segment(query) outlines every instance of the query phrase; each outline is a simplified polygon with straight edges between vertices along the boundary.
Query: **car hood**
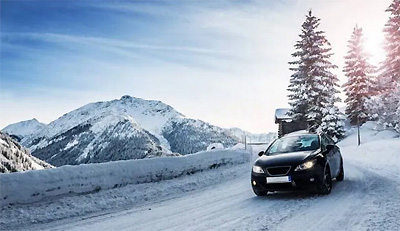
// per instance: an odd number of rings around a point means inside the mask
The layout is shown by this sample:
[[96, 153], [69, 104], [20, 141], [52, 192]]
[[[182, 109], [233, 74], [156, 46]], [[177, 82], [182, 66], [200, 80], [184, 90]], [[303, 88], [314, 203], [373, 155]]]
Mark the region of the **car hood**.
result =
[[303, 161], [308, 157], [313, 154], [317, 152], [318, 151], [305, 151], [303, 152], [296, 152], [279, 154], [270, 156], [264, 155], [260, 157], [256, 160], [255, 165], [262, 167], [267, 167], [280, 166], [289, 165], [291, 166], [300, 164]]

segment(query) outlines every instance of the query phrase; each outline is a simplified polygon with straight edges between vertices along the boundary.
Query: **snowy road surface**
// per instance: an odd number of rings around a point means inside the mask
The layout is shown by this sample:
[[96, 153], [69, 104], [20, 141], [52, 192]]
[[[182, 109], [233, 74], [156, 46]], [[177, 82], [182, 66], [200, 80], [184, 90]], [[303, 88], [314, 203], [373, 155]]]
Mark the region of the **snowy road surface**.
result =
[[[345, 179], [342, 183], [334, 181], [333, 189], [330, 195], [325, 196], [303, 193], [276, 193], [263, 197], [256, 197], [251, 190], [250, 181], [251, 163], [231, 166], [225, 166], [169, 180], [142, 184], [133, 184], [118, 188], [103, 190], [98, 192], [64, 196], [27, 204], [10, 205], [0, 208], [0, 230], [374, 230], [400, 230], [400, 141], [399, 134], [392, 131], [375, 131], [371, 125], [362, 127], [362, 146], [355, 146], [357, 135], [353, 132], [339, 144], [344, 158], [345, 168]], [[262, 148], [258, 147], [252, 149], [255, 154]]]
[[329, 196], [324, 196], [302, 193], [279, 193], [271, 194], [266, 197], [256, 197], [250, 187], [248, 166], [242, 165], [238, 170], [240, 177], [211, 187], [206, 187], [198, 191], [186, 193], [183, 197], [147, 204], [130, 210], [88, 218], [63, 221], [43, 225], [40, 229], [57, 230], [400, 230], [400, 182], [397, 168], [371, 168], [368, 164], [361, 162], [359, 158], [346, 158], [353, 153], [353, 147], [343, 147], [342, 151], [345, 157], [345, 166], [346, 176], [344, 182], [334, 182], [334, 188]]

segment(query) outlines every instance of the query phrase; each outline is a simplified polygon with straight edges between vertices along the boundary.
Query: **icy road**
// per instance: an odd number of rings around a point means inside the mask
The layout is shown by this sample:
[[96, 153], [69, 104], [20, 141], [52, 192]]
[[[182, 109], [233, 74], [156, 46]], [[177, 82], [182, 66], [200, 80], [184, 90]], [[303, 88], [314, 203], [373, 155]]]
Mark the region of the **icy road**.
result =
[[[239, 177], [214, 186], [209, 186], [176, 198], [147, 204], [140, 207], [115, 213], [66, 221], [62, 221], [40, 227], [51, 230], [400, 230], [400, 182], [398, 164], [399, 158], [394, 156], [400, 149], [400, 139], [376, 141], [359, 148], [352, 146], [341, 147], [344, 156], [346, 176], [344, 182], [334, 182], [334, 187], [330, 195], [324, 196], [309, 194], [287, 193], [279, 193], [271, 194], [266, 197], [256, 197], [251, 190], [249, 179], [249, 164], [234, 167]], [[383, 153], [374, 153], [377, 157], [371, 157], [371, 153], [379, 150]], [[378, 144], [383, 146], [377, 149]]]

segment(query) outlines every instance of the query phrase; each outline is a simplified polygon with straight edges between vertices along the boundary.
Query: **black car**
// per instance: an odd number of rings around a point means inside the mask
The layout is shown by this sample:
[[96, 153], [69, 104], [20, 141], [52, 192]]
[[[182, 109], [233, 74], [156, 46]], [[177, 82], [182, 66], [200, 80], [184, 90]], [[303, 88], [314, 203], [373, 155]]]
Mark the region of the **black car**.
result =
[[344, 177], [343, 159], [339, 148], [331, 138], [323, 133], [311, 133], [305, 132], [296, 132], [288, 134], [274, 141], [266, 150], [259, 153], [259, 157], [255, 162], [252, 169], [251, 178], [251, 182], [254, 193], [258, 196], [263, 196], [272, 191], [284, 191], [297, 189], [306, 190], [315, 190], [319, 193], [324, 194], [330, 194], [332, 186], [332, 180], [334, 177], [338, 181], [342, 181]]

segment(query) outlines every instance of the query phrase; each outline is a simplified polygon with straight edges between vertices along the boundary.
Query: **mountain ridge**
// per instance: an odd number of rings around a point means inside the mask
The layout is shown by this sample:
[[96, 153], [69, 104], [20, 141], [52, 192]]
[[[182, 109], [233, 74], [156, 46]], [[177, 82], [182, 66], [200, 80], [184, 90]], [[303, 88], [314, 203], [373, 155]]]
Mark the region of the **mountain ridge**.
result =
[[149, 157], [183, 154], [188, 154], [205, 150], [210, 143], [222, 143], [228, 147], [234, 145], [240, 141], [223, 129], [200, 120], [187, 118], [172, 107], [160, 101], [137, 98], [125, 95], [118, 99], [87, 104], [63, 115], [42, 128], [22, 138], [21, 144], [29, 148], [34, 156], [47, 161], [56, 166], [71, 164], [94, 163], [130, 159], [139, 159]]

